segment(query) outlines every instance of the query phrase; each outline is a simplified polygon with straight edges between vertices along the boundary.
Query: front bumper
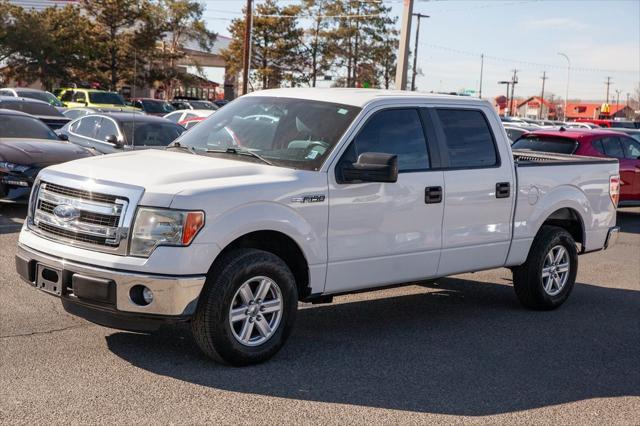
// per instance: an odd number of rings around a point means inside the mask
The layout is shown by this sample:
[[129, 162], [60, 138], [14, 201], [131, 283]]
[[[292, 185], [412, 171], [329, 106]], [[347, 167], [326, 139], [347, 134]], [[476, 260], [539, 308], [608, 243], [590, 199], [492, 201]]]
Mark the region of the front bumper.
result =
[[[179, 276], [155, 275], [114, 269], [100, 268], [48, 255], [30, 248], [20, 243], [16, 257], [16, 268], [20, 276], [31, 285], [40, 288], [44, 275], [49, 273], [48, 278], [54, 277], [54, 286], [49, 286], [49, 292], [61, 297], [65, 310], [99, 324], [127, 330], [146, 331], [155, 329], [164, 323], [188, 320], [195, 311], [198, 298], [205, 282], [206, 276]], [[147, 286], [153, 293], [153, 302], [144, 306], [134, 303], [130, 296], [131, 288], [137, 285]]]

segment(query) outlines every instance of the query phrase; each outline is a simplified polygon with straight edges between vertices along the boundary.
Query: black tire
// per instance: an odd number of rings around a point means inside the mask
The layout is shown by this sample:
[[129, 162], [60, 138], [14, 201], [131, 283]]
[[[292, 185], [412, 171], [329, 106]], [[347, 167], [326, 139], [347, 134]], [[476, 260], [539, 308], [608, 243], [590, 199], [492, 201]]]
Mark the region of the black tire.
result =
[[[512, 269], [513, 273], [513, 281], [516, 294], [521, 304], [528, 308], [538, 310], [551, 310], [557, 308], [565, 302], [572, 290], [575, 282], [578, 266], [578, 260], [576, 244], [572, 236], [562, 228], [554, 226], [543, 226], [535, 238], [525, 263]], [[546, 255], [559, 244], [567, 250], [570, 270], [566, 282], [558, 294], [550, 295], [544, 288], [542, 274]]]
[[[219, 362], [236, 366], [244, 366], [263, 362], [274, 356], [284, 344], [291, 332], [295, 321], [298, 297], [295, 279], [289, 268], [283, 260], [270, 252], [254, 249], [236, 249], [222, 256], [209, 273], [207, 280], [199, 299], [196, 312], [191, 322], [193, 336], [200, 349], [208, 356]], [[229, 312], [234, 296], [243, 283], [257, 276], [268, 277], [278, 284], [282, 298], [282, 306], [280, 322], [270, 339], [258, 346], [245, 346], [235, 338], [229, 321]]]

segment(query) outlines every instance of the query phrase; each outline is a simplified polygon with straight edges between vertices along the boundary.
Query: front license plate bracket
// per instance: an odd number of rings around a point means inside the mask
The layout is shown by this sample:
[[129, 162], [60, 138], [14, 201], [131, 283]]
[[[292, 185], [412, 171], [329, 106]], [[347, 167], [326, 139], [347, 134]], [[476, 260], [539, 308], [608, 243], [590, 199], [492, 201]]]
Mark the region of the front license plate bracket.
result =
[[62, 280], [62, 271], [43, 264], [37, 264], [36, 283], [36, 287], [41, 290], [60, 296], [62, 295], [62, 289], [63, 285]]

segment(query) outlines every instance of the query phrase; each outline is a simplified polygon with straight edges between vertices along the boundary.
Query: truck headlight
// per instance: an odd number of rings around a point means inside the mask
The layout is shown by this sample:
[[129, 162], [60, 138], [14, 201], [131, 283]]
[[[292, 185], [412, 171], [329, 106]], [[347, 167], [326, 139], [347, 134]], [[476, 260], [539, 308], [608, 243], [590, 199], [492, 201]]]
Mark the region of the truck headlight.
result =
[[142, 207], [138, 209], [134, 224], [129, 252], [131, 256], [147, 257], [153, 252], [155, 248], [162, 245], [175, 246], [186, 246], [190, 244], [204, 224], [205, 214], [200, 211], [185, 211], [157, 208]]

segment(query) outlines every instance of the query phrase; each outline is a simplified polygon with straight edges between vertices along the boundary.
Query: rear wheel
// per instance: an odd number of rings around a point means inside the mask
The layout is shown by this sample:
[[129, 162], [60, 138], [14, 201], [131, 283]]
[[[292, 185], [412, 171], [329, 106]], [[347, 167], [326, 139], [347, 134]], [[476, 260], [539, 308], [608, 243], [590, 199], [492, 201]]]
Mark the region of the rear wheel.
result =
[[576, 244], [572, 236], [564, 229], [553, 226], [543, 226], [534, 241], [526, 261], [523, 265], [513, 268], [513, 281], [517, 297], [524, 306], [532, 309], [543, 310], [548, 310], [557, 308], [567, 299], [574, 285], [577, 273], [578, 261]]
[[263, 362], [273, 356], [284, 344], [292, 329], [297, 309], [297, 289], [293, 275], [286, 264], [278, 256], [265, 251], [253, 249], [239, 249], [228, 253], [221, 258], [211, 272], [199, 300], [197, 311], [192, 321], [192, 331], [197, 344], [205, 354], [220, 362], [238, 366]]

